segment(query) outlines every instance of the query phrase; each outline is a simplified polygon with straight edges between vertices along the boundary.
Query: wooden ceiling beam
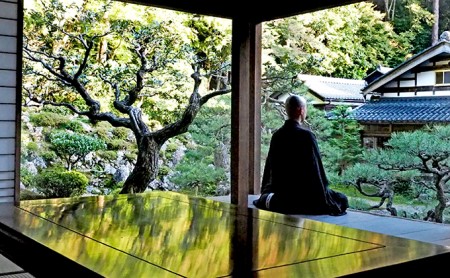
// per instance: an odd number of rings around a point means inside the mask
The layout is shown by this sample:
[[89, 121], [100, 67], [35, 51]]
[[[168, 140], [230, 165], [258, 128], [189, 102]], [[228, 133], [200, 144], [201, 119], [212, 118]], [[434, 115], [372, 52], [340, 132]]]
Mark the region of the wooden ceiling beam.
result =
[[263, 4], [259, 1], [244, 2], [237, 0], [230, 0], [226, 2], [215, 2], [207, 0], [186, 0], [182, 1], [178, 0], [123, 0], [121, 1], [132, 3], [191, 13], [231, 19], [237, 19], [246, 20], [250, 22], [258, 23], [272, 20], [320, 10], [364, 1], [360, 0], [326, 0], [304, 1], [280, 0], [275, 3]]

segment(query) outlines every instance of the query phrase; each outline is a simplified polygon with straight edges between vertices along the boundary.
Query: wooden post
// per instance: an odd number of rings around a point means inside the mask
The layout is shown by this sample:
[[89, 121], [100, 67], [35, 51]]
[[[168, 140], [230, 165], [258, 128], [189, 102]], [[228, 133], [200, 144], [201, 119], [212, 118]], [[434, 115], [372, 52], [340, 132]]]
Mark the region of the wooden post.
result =
[[249, 194], [260, 194], [261, 172], [261, 166], [260, 162], [261, 158], [261, 51], [262, 29], [261, 23], [256, 25], [251, 27], [251, 34], [250, 41], [251, 39], [250, 66], [250, 88], [249, 92], [250, 98], [250, 134], [251, 138], [249, 151], [250, 149], [249, 167], [250, 173]]
[[[244, 207], [248, 207], [248, 196], [249, 192], [258, 192], [259, 185], [260, 167], [260, 94], [259, 90], [260, 86], [261, 26], [242, 19], [234, 19], [232, 26], [232, 92], [231, 123], [232, 127], [231, 134], [231, 203]], [[254, 189], [257, 183], [258, 188]]]

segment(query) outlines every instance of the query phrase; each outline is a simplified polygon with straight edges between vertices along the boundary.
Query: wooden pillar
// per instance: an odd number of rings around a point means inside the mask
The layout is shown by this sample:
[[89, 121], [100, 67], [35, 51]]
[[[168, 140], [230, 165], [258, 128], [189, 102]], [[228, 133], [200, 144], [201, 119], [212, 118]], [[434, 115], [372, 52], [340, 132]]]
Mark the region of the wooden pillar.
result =
[[248, 193], [259, 192], [260, 162], [260, 94], [259, 90], [260, 86], [261, 27], [260, 24], [252, 23], [242, 19], [234, 19], [232, 27], [232, 92], [231, 123], [232, 127], [231, 134], [231, 203], [244, 207], [248, 207]]
[[249, 167], [250, 173], [249, 194], [260, 194], [261, 172], [261, 166], [260, 162], [261, 158], [261, 86], [261, 51], [262, 29], [261, 24], [258, 24], [251, 28], [251, 36], [250, 75], [250, 88], [249, 92], [250, 98], [250, 136], [252, 137], [250, 141], [250, 163]]

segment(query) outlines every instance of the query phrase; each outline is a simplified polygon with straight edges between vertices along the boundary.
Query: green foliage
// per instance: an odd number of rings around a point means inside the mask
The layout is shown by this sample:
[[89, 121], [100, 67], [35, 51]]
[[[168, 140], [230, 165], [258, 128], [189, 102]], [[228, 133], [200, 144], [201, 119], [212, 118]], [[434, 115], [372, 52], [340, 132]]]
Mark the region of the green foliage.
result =
[[[372, 158], [376, 159], [379, 163], [387, 166], [387, 167], [407, 169], [419, 169], [427, 173], [428, 168], [446, 167], [449, 165], [450, 143], [450, 126], [435, 126], [412, 132], [401, 132], [393, 133], [391, 138], [386, 145], [388, 148], [384, 150], [380, 150], [374, 153], [373, 154]], [[425, 166], [423, 163], [423, 159], [430, 161], [431, 157], [436, 164]]]
[[331, 124], [329, 138], [322, 145], [322, 152], [324, 159], [324, 164], [329, 171], [337, 172], [340, 175], [348, 167], [352, 165], [361, 159], [362, 149], [360, 139], [360, 132], [361, 128], [359, 124], [356, 120], [350, 118], [351, 108], [344, 106], [337, 106], [328, 114], [328, 118]]
[[99, 150], [97, 153], [99, 157], [107, 161], [112, 161], [116, 160], [117, 156], [117, 152], [112, 150]]
[[84, 131], [82, 124], [79, 121], [73, 120], [65, 123], [63, 123], [59, 126], [61, 129], [70, 130], [74, 132], [81, 133]]
[[110, 189], [114, 191], [114, 190], [122, 188], [123, 182], [115, 182], [113, 178], [113, 177], [114, 176], [109, 174], [104, 177], [103, 178], [103, 183], [104, 187]]
[[53, 113], [61, 115], [68, 116], [72, 115], [72, 112], [68, 109], [66, 107], [56, 106], [48, 105], [46, 105], [42, 107], [42, 112], [46, 112]]
[[164, 165], [160, 167], [158, 174], [158, 176], [160, 179], [170, 173], [171, 169], [167, 166]]
[[224, 61], [229, 61], [231, 54], [231, 30], [228, 25], [224, 25], [221, 21], [214, 21], [203, 16], [195, 16], [187, 19], [184, 23], [187, 26], [192, 30], [190, 37], [191, 44], [190, 45], [196, 53], [196, 58], [201, 61], [206, 71], [214, 70], [222, 67]]
[[47, 162], [53, 161], [58, 157], [56, 153], [54, 151], [50, 150], [43, 150], [40, 154], [43, 159]]
[[40, 112], [42, 113], [31, 114], [30, 117], [30, 122], [37, 126], [50, 127], [59, 127], [64, 124], [68, 123], [70, 121], [68, 117], [63, 115], [51, 112]]
[[95, 124], [95, 131], [99, 138], [104, 141], [107, 142], [110, 140], [111, 140], [112, 134], [112, 126], [107, 122], [99, 122]]
[[39, 194], [27, 189], [21, 189], [20, 192], [20, 200], [30, 200], [43, 199], [47, 198], [43, 195]]
[[79, 172], [73, 171], [67, 171], [63, 169], [54, 168], [52, 169], [45, 169], [35, 177], [33, 184], [45, 197], [50, 198], [71, 197], [75, 196], [79, 196], [85, 192], [88, 182], [88, 180], [86, 176]]
[[371, 203], [367, 200], [359, 198], [349, 198], [349, 207], [353, 209], [360, 210], [367, 210], [371, 207]]
[[178, 147], [178, 146], [179, 145], [174, 142], [169, 142], [167, 145], [166, 149], [167, 151], [172, 153], [176, 151]]
[[69, 170], [79, 161], [83, 159], [88, 153], [106, 148], [105, 144], [102, 140], [86, 135], [61, 131], [56, 131], [50, 134], [50, 140], [52, 147], [56, 154], [66, 161], [67, 165], [67, 169]]
[[107, 144], [107, 148], [110, 150], [125, 150], [130, 147], [130, 143], [121, 139], [112, 139], [114, 140], [110, 140], [105, 144]]
[[[387, 66], [394, 66], [403, 61], [410, 50], [409, 42], [405, 40], [395, 33], [390, 23], [384, 21], [384, 15], [376, 10], [373, 4], [366, 2], [359, 3], [273, 21], [266, 24], [266, 31], [264, 41], [264, 46], [268, 55], [264, 61], [266, 68], [265, 75], [269, 81], [283, 80], [295, 84], [295, 77], [298, 73], [358, 79], [362, 78], [379, 64], [383, 64]], [[273, 92], [277, 92], [277, 88], [273, 88]]]
[[33, 152], [37, 152], [39, 149], [39, 147], [37, 143], [35, 142], [29, 142], [26, 147], [28, 151]]
[[435, 194], [435, 198], [438, 203], [434, 209], [436, 222], [442, 222], [448, 196], [450, 172], [442, 169], [449, 169], [450, 163], [450, 126], [446, 125], [435, 125], [411, 132], [401, 132], [393, 133], [391, 138], [386, 144], [386, 148], [367, 151], [363, 156], [365, 163], [358, 164], [346, 170], [343, 176], [345, 182], [358, 186], [358, 182], [362, 182], [362, 185], [369, 188], [361, 190], [370, 193], [381, 189], [388, 188], [393, 191], [409, 197], [417, 198], [422, 194]]
[[127, 140], [129, 133], [130, 135], [130, 130], [127, 128], [121, 127], [117, 127], [112, 130], [112, 134], [118, 139], [125, 140]]
[[394, 30], [399, 34], [407, 41], [411, 43], [411, 52], [415, 54], [430, 46], [431, 38], [431, 29], [434, 19], [432, 13], [422, 6], [421, 0], [398, 0], [396, 7], [395, 17], [393, 21]]
[[21, 170], [21, 183], [26, 187], [28, 187], [33, 184], [32, 183], [34, 178], [34, 176], [27, 168], [21, 167], [20, 172]]
[[133, 149], [131, 151], [133, 152], [129, 153], [125, 153], [125, 157], [130, 161], [135, 161], [137, 157], [137, 149]]
[[201, 152], [195, 151], [187, 151], [186, 154], [180, 163], [175, 167], [176, 173], [171, 177], [171, 181], [185, 189], [198, 191], [198, 194], [210, 196], [215, 194], [218, 183], [228, 180], [224, 169], [213, 166], [213, 157], [209, 156], [205, 157]]

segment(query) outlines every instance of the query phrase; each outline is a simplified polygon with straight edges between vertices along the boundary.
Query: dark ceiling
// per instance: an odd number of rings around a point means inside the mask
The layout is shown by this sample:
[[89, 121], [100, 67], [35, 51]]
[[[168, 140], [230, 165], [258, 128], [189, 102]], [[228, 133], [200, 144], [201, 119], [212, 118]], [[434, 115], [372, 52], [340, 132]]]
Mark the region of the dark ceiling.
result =
[[123, 0], [128, 2], [175, 10], [192, 13], [232, 19], [240, 19], [256, 23], [287, 17], [319, 10], [363, 1], [359, 0], [280, 0], [271, 2], [269, 1], [256, 1], [234, 0], [222, 1], [200, 0]]

